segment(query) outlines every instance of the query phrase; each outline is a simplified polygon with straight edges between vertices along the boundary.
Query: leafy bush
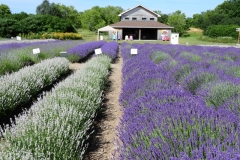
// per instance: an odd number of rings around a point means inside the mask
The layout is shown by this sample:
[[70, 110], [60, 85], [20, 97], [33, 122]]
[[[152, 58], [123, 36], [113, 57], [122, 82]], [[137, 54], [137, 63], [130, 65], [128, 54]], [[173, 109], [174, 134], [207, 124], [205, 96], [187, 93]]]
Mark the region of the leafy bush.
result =
[[77, 32], [75, 29], [68, 20], [61, 18], [49, 15], [31, 15], [27, 17], [19, 21], [18, 21], [14, 19], [1, 19], [0, 22], [0, 36], [2, 37], [6, 37], [17, 36], [19, 33], [24, 34], [28, 34], [32, 32], [34, 33], [38, 33], [39, 37], [37, 38], [41, 38], [41, 33], [44, 32], [50, 32], [48, 33], [55, 32], [71, 32], [75, 33]]
[[8, 38], [12, 36], [16, 36], [18, 33], [17, 25], [17, 21], [12, 19], [0, 19], [0, 37], [6, 37]]
[[199, 40], [204, 41], [218, 43], [236, 43], [237, 41], [235, 38], [231, 37], [219, 37], [213, 38], [206, 36], [202, 36], [198, 37]]
[[239, 26], [235, 25], [212, 25], [214, 26], [209, 26], [206, 30], [205, 32], [204, 30], [204, 35], [208, 36], [212, 38], [223, 37], [231, 37], [235, 39], [237, 39], [238, 35], [238, 32], [236, 32], [236, 28], [239, 28]]

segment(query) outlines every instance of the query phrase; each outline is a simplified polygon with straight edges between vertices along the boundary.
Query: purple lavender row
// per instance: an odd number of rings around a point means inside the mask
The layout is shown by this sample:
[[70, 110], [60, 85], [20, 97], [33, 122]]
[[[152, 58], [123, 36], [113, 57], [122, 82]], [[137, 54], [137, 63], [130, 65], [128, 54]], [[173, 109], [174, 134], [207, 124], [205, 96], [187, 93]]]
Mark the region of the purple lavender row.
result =
[[118, 51], [118, 43], [114, 41], [106, 43], [101, 47], [102, 53], [107, 55], [113, 60], [117, 57]]
[[[122, 44], [121, 51], [124, 61], [123, 70], [123, 86], [120, 98], [120, 104], [125, 108], [119, 131], [119, 137], [122, 143], [120, 150], [120, 159], [170, 159], [175, 160], [186, 159], [236, 159], [240, 158], [240, 139], [239, 135], [240, 131], [240, 114], [233, 109], [238, 109], [239, 99], [237, 95], [239, 95], [237, 84], [239, 76], [230, 70], [226, 71], [225, 67], [239, 67], [238, 62], [239, 58], [238, 51], [234, 52], [226, 49], [212, 48], [196, 47], [198, 46], [189, 47], [145, 44], [141, 46], [135, 45], [134, 47], [139, 49], [139, 54], [133, 57], [129, 56], [129, 51], [132, 46], [128, 44]], [[234, 95], [232, 100], [226, 102], [228, 95], [213, 95], [223, 92], [216, 92], [220, 89], [225, 89], [225, 94], [230, 89], [230, 95]], [[226, 97], [216, 108], [213, 104], [209, 105], [208, 103], [215, 99], [213, 97]], [[201, 92], [206, 91], [207, 94], [201, 96]], [[204, 76], [208, 80], [202, 80]], [[196, 85], [196, 89], [190, 87]], [[216, 58], [211, 58], [214, 54]], [[207, 58], [212, 60], [207, 62]]]
[[71, 55], [71, 54], [80, 56], [80, 59], [86, 58], [89, 54], [93, 52], [95, 49], [100, 48], [107, 42], [105, 41], [92, 41], [94, 42], [90, 42], [82, 44], [67, 50], [67, 54]]

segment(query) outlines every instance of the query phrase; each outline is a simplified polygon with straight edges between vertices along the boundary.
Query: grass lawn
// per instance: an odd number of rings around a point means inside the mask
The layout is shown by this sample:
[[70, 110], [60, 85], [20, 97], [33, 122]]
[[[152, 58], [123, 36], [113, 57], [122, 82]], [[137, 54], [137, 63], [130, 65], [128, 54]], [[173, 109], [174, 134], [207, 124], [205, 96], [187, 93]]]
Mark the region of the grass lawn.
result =
[[88, 41], [96, 41], [97, 39], [97, 34], [94, 32], [89, 30], [83, 29], [79, 29], [78, 32], [80, 34], [83, 36], [83, 40]]
[[185, 44], [188, 43], [188, 45], [236, 45], [237, 41], [236, 43], [218, 43], [203, 41], [199, 40], [198, 38], [203, 35], [203, 31], [200, 29], [195, 28], [191, 28], [189, 29], [191, 30], [187, 31], [190, 36], [188, 37], [180, 37], [179, 40], [179, 44], [183, 45], [187, 45]]

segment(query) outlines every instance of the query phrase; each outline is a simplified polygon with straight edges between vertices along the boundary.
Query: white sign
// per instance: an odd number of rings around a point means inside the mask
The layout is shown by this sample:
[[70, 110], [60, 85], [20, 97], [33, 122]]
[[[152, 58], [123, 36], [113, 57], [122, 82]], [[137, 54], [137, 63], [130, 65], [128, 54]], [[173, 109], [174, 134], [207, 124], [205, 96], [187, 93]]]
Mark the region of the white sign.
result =
[[21, 37], [17, 36], [16, 39], [20, 41], [21, 41]]
[[101, 54], [102, 54], [102, 52], [101, 48], [97, 48], [99, 49], [95, 49], [95, 53], [96, 55]]
[[179, 34], [177, 33], [172, 33], [171, 36], [170, 44], [179, 44]]
[[38, 48], [34, 49], [33, 50], [33, 54], [39, 54], [40, 53], [40, 49]]
[[138, 50], [136, 49], [131, 49], [131, 54], [138, 54]]
[[68, 56], [66, 51], [62, 51], [61, 53], [60, 51], [60, 57], [67, 57]]

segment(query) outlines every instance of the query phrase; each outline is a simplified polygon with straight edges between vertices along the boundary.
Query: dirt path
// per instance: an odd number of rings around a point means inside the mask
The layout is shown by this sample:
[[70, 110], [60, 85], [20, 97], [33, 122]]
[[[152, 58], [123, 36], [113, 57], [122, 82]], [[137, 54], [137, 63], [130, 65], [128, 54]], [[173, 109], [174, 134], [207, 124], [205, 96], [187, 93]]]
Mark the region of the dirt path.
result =
[[82, 66], [86, 63], [71, 63], [69, 66], [70, 70], [76, 71], [77, 70], [81, 68], [82, 68]]
[[121, 90], [121, 80], [122, 72], [121, 74], [122, 66], [122, 58], [118, 56], [115, 63], [111, 65], [112, 71], [110, 77], [109, 75], [110, 87], [106, 94], [104, 102], [104, 107], [103, 105], [104, 110], [97, 118], [97, 123], [95, 127], [95, 132], [92, 137], [93, 137], [90, 141], [89, 147], [85, 157], [84, 156], [84, 160], [109, 160], [111, 159], [114, 152], [117, 148], [116, 141], [117, 136], [117, 132], [116, 128], [120, 121], [120, 119], [122, 115], [118, 101]]

